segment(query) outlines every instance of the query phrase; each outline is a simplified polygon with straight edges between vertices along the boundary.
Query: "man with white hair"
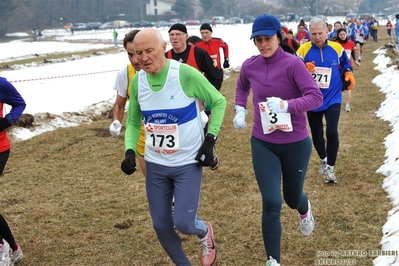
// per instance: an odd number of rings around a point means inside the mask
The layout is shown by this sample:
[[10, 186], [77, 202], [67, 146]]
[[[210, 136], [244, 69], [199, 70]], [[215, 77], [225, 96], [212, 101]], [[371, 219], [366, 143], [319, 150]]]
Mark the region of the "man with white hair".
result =
[[[214, 163], [213, 148], [222, 124], [226, 105], [226, 99], [200, 72], [190, 66], [165, 58], [166, 44], [159, 31], [152, 29], [144, 29], [137, 34], [134, 40], [134, 52], [143, 70], [133, 77], [125, 138], [125, 159], [120, 166], [126, 174], [132, 174], [136, 168], [135, 155], [143, 116], [145, 133], [146, 192], [154, 229], [161, 245], [175, 265], [191, 265], [182, 247], [181, 239], [174, 227], [181, 233], [189, 235], [197, 235], [200, 241], [201, 253], [201, 265], [206, 266], [212, 266], [216, 258], [216, 249], [211, 223], [203, 220], [197, 215], [201, 186], [203, 166], [209, 166]], [[213, 118], [205, 137], [199, 116], [201, 100], [213, 105]], [[174, 216], [171, 212], [173, 195], [175, 200], [174, 205]]]
[[[343, 47], [339, 43], [327, 40], [328, 30], [325, 22], [319, 18], [314, 18], [309, 22], [310, 40], [312, 41], [301, 45], [297, 51], [298, 55], [303, 58], [309, 71], [323, 94], [323, 103], [321, 107], [307, 112], [308, 121], [311, 131], [313, 144], [320, 158], [321, 162], [320, 168], [318, 174], [324, 177], [326, 183], [336, 183], [335, 168], [334, 168], [337, 156], [339, 144], [338, 131], [338, 126], [342, 101], [342, 92], [343, 84], [341, 78], [341, 72], [348, 85], [350, 91], [355, 85], [355, 80], [352, 71], [350, 60]], [[324, 139], [323, 118], [325, 116], [326, 124], [326, 140]]]

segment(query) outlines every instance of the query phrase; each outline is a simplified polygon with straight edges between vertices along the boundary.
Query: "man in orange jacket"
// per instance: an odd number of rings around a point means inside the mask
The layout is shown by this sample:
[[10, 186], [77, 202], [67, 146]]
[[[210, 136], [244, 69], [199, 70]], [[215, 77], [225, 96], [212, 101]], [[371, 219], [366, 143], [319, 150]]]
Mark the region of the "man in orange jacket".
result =
[[229, 62], [229, 51], [228, 44], [225, 42], [220, 38], [218, 38], [212, 37], [212, 27], [207, 23], [201, 24], [200, 31], [202, 39], [202, 40], [196, 43], [195, 46], [199, 47], [207, 51], [207, 52], [213, 60], [213, 61], [217, 63], [218, 68], [220, 69], [222, 68], [221, 63], [221, 59], [219, 51], [221, 47], [223, 49], [224, 59], [223, 68], [228, 68], [230, 67]]

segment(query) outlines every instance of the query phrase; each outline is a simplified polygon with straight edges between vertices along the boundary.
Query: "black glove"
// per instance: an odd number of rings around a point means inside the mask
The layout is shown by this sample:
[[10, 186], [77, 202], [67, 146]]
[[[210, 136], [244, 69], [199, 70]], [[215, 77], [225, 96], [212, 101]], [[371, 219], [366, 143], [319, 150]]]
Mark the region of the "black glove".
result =
[[214, 161], [213, 153], [214, 145], [216, 141], [216, 138], [211, 134], [207, 134], [204, 141], [203, 145], [200, 148], [195, 159], [196, 160], [198, 161], [197, 166], [214, 166], [218, 163]]
[[223, 64], [223, 68], [229, 68], [230, 67], [229, 62], [229, 61], [230, 60], [226, 59]]
[[130, 150], [127, 150], [125, 154], [125, 158], [121, 164], [121, 168], [124, 173], [128, 175], [129, 175], [133, 174], [136, 170], [135, 153], [133, 150], [129, 149]]
[[9, 119], [4, 118], [0, 118], [0, 132], [4, 130], [10, 126], [10, 124], [8, 120]]

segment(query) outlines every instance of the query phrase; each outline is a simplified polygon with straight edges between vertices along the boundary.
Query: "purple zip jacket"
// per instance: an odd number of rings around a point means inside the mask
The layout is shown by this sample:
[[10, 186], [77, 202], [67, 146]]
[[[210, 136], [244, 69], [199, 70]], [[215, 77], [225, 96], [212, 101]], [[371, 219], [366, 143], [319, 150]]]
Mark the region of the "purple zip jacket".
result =
[[[302, 140], [309, 136], [305, 112], [320, 107], [323, 101], [322, 93], [308, 71], [304, 63], [300, 58], [285, 52], [279, 47], [271, 57], [265, 58], [261, 55], [255, 56], [248, 59], [243, 63], [237, 83], [235, 101], [237, 105], [245, 107], [252, 88], [254, 111], [254, 123], [252, 136], [264, 141], [276, 144], [281, 144], [297, 142]], [[275, 96], [288, 101], [288, 108], [287, 112], [291, 114], [291, 118], [293, 131], [289, 132], [285, 132], [277, 130], [269, 134], [264, 134], [261, 122], [260, 111], [258, 105], [259, 102], [266, 102], [266, 98]]]

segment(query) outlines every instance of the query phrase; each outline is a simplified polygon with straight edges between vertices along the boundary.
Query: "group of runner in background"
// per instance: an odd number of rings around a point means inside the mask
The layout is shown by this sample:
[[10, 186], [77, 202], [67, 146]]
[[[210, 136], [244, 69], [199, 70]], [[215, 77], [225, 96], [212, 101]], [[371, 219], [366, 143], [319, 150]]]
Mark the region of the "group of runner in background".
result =
[[[251, 37], [260, 54], [247, 59], [242, 64], [236, 86], [234, 128], [241, 129], [246, 127], [247, 106], [248, 96], [252, 90], [254, 107], [251, 143], [252, 159], [255, 175], [262, 197], [262, 231], [268, 266], [280, 266], [282, 229], [280, 216], [283, 200], [298, 213], [299, 229], [303, 236], [311, 236], [315, 226], [310, 200], [303, 190], [313, 144], [320, 159], [320, 167], [317, 173], [328, 183], [337, 183], [335, 167], [339, 145], [338, 129], [343, 93], [346, 100], [345, 111], [350, 112], [351, 91], [356, 85], [352, 65], [361, 66], [364, 44], [370, 41], [377, 42], [379, 23], [375, 17], [365, 20], [358, 19], [330, 24], [319, 18], [312, 19], [308, 26], [302, 19], [298, 25], [295, 33], [279, 21], [276, 16], [264, 14], [257, 17], [253, 23]], [[122, 171], [129, 175], [136, 171], [136, 156], [146, 179], [146, 189], [153, 226], [162, 247], [176, 265], [191, 265], [184, 251], [177, 231], [187, 235], [197, 235], [200, 242], [200, 258], [202, 266], [213, 266], [217, 253], [213, 230], [210, 222], [202, 220], [197, 214], [202, 178], [202, 165], [215, 170], [219, 167], [219, 160], [214, 148], [226, 108], [226, 99], [220, 92], [223, 79], [223, 69], [230, 68], [228, 44], [219, 38], [212, 37], [213, 27], [205, 22], [199, 29], [201, 36], [188, 36], [186, 26], [178, 23], [171, 26], [168, 32], [172, 49], [166, 52], [166, 44], [158, 30], [146, 29], [125, 36], [124, 44], [131, 63], [117, 78], [123, 78], [123, 82], [116, 81], [114, 88], [117, 92], [117, 99], [123, 97], [122, 105], [114, 110], [110, 133], [114, 136], [120, 136], [122, 116], [118, 116], [118, 109], [123, 113], [126, 101], [130, 97], [125, 137], [125, 158], [121, 164]], [[182, 129], [181, 138], [188, 147], [183, 147], [185, 152], [177, 152], [179, 148], [169, 141], [175, 152], [160, 156], [165, 147], [151, 140], [154, 125], [183, 127], [185, 123], [178, 124], [179, 119], [186, 118], [185, 113], [189, 113], [190, 131]], [[174, 111], [174, 121], [151, 120], [161, 114]], [[136, 63], [143, 69], [136, 75], [133, 69]], [[177, 96], [185, 102], [177, 106], [174, 100]], [[179, 136], [177, 129], [172, 137]], [[220, 53], [223, 49], [223, 65]], [[202, 116], [204, 109], [208, 116]], [[326, 126], [324, 133], [323, 118]]]
[[[338, 42], [342, 45], [351, 61], [352, 65], [360, 66], [363, 58], [363, 45], [369, 41], [373, 41], [377, 42], [378, 38], [378, 30], [380, 25], [379, 22], [375, 16], [366, 19], [354, 18], [354, 17], [347, 21], [336, 21], [333, 25], [327, 22], [326, 23], [328, 30], [329, 28], [328, 40]], [[287, 39], [286, 41], [295, 51], [301, 45], [311, 39], [307, 23], [302, 19], [297, 26], [296, 32], [294, 34], [293, 30], [284, 25], [282, 27]], [[345, 99], [345, 110], [350, 113], [351, 109], [350, 103], [351, 101], [351, 91], [344, 86], [343, 90]], [[391, 37], [391, 31], [394, 26], [392, 24], [389, 19], [386, 25], [388, 36]]]

